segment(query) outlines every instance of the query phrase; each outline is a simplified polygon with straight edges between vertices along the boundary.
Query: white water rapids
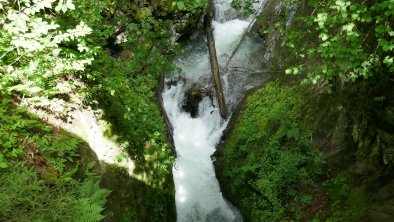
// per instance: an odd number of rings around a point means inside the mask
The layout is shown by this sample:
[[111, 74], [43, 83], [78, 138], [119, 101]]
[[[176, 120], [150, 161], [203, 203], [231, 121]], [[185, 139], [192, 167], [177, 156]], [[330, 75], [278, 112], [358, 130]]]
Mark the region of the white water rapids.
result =
[[[206, 89], [213, 89], [213, 84], [211, 78], [209, 58], [205, 34], [201, 31], [196, 31], [185, 44], [185, 49], [174, 61], [182, 69], [181, 73], [173, 73], [174, 79], [168, 78], [166, 87], [162, 95], [165, 110], [173, 127], [174, 142], [177, 154], [176, 163], [173, 169], [173, 173], [176, 192], [176, 202], [178, 222], [234, 222], [243, 221], [239, 211], [223, 198], [215, 173], [211, 158], [226, 126], [228, 121], [221, 118], [218, 111], [217, 102], [213, 101], [206, 95], [200, 103], [197, 118], [192, 118], [189, 114], [181, 109], [185, 99], [185, 92], [195, 83]], [[253, 72], [247, 71], [257, 69], [261, 56], [259, 50], [261, 40], [252, 37], [248, 37], [233, 60], [232, 65], [238, 67], [227, 73], [222, 73], [222, 79], [226, 101], [230, 113], [245, 91], [259, 84], [256, 80], [261, 78], [253, 78]], [[248, 20], [243, 20], [236, 18], [239, 14], [234, 11], [229, 5], [231, 0], [217, 0], [215, 5], [216, 9], [216, 17], [213, 23], [216, 46], [219, 63], [222, 67], [242, 36], [249, 24]], [[176, 76], [181, 76], [178, 81], [174, 80]]]

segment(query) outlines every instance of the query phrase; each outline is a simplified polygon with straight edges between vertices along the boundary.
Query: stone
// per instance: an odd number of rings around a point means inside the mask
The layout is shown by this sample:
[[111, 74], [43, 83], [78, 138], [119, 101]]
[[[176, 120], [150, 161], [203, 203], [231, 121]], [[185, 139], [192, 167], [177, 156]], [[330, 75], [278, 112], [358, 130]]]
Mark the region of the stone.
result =
[[190, 113], [191, 117], [195, 118], [198, 116], [199, 104], [201, 101], [203, 97], [203, 91], [201, 86], [197, 84], [193, 84], [189, 90], [185, 93], [185, 101], [183, 102], [182, 109], [186, 112]]

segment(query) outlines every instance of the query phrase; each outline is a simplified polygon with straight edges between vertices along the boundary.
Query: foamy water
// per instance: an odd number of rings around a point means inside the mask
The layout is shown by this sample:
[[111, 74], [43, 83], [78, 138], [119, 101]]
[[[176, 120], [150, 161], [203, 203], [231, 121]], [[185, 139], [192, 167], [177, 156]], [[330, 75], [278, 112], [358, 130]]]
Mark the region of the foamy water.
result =
[[[178, 222], [208, 221], [213, 222], [230, 222], [243, 221], [239, 211], [223, 198], [215, 173], [211, 158], [227, 124], [227, 120], [221, 119], [216, 101], [211, 101], [209, 97], [205, 97], [200, 103], [198, 118], [193, 118], [181, 109], [185, 93], [193, 83], [197, 83], [204, 88], [211, 89], [212, 85], [208, 52], [203, 32], [197, 32], [186, 47], [184, 52], [176, 58], [175, 62], [182, 70], [183, 81], [171, 86], [166, 87], [162, 95], [164, 107], [174, 130], [174, 141], [177, 154], [176, 163], [173, 169], [173, 174], [176, 191], [176, 202]], [[230, 54], [249, 25], [249, 22], [235, 18], [227, 21], [223, 18], [217, 18], [213, 25], [219, 64], [223, 67]], [[238, 88], [232, 88], [227, 75], [223, 75], [224, 89], [227, 101], [236, 100], [241, 95], [243, 90], [248, 87], [241, 82], [237, 82]], [[218, 0], [216, 5], [217, 15], [229, 16], [233, 11], [229, 6], [230, 0]], [[245, 59], [253, 46], [248, 39], [244, 48], [239, 51], [241, 59]], [[247, 80], [247, 73], [238, 73], [242, 79]]]

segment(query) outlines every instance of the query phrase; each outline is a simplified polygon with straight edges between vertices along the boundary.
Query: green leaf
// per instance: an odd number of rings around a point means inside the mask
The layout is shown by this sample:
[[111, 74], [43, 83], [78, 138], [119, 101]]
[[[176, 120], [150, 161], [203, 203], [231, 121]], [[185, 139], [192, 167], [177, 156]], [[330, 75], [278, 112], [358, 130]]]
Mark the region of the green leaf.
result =
[[72, 0], [67, 0], [66, 4], [68, 9], [73, 10], [75, 9], [75, 5], [73, 4]]
[[67, 9], [67, 5], [63, 5], [61, 11], [62, 9], [63, 14], [64, 13], [66, 12], [68, 8]]
[[0, 168], [3, 169], [7, 168], [9, 166], [4, 162], [0, 162]]
[[177, 3], [177, 7], [181, 10], [185, 9], [185, 3], [182, 1], [178, 1]]
[[60, 0], [56, 7], [55, 6], [55, 11], [58, 12], [60, 12], [62, 9], [63, 5], [63, 1], [61, 0]]

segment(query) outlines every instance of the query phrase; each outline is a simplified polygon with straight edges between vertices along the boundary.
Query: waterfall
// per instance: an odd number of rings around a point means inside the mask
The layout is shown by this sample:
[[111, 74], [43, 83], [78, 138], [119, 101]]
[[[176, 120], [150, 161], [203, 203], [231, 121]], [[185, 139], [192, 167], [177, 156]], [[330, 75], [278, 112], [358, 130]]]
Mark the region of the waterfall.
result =
[[[176, 205], [178, 222], [210, 221], [215, 222], [232, 222], [243, 221], [239, 211], [223, 198], [215, 173], [211, 158], [228, 122], [220, 117], [218, 107], [214, 96], [208, 96], [213, 90], [213, 84], [211, 77], [208, 50], [205, 35], [201, 30], [196, 30], [185, 44], [184, 50], [174, 61], [182, 71], [166, 79], [167, 84], [162, 95], [164, 108], [173, 127], [174, 142], [177, 154], [176, 162], [173, 168], [173, 174], [176, 191]], [[258, 69], [262, 56], [261, 38], [249, 35], [232, 61], [232, 65], [227, 73], [221, 73], [226, 103], [230, 113], [241, 98], [246, 90], [261, 84], [255, 79], [264, 79], [260, 77], [253, 79], [253, 70]], [[249, 24], [249, 19], [240, 19], [240, 14], [229, 7], [231, 0], [217, 0], [215, 5], [216, 9], [216, 16], [213, 22], [214, 32], [219, 63], [222, 67], [226, 63], [229, 56]], [[194, 118], [182, 108], [185, 102], [185, 95], [190, 88], [197, 84], [205, 92], [198, 106], [198, 116]]]

